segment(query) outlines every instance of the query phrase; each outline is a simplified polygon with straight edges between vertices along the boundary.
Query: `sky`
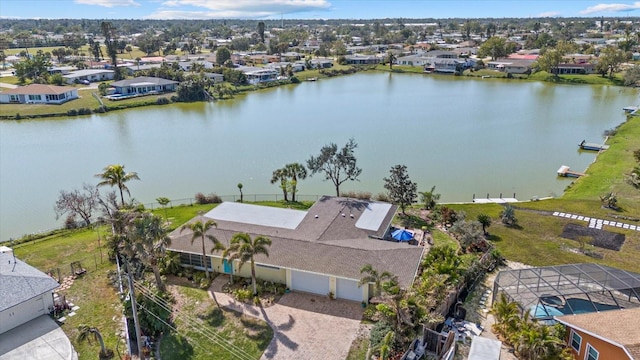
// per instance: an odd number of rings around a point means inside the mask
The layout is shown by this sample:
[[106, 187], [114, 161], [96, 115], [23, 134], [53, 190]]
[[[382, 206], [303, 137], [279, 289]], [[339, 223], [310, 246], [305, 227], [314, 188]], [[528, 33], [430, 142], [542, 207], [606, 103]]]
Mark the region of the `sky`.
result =
[[497, 18], [562, 17], [624, 17], [640, 15], [640, 2], [620, 1], [615, 2], [571, 0], [363, 0], [1, 0], [0, 5], [0, 18], [50, 18], [129, 19], [324, 19], [423, 18]]

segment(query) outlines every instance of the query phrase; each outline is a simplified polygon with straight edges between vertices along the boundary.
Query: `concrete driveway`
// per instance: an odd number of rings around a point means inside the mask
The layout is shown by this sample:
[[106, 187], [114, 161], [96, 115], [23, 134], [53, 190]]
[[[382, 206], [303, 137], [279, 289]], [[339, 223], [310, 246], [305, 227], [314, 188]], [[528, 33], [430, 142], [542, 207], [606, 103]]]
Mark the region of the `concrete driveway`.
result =
[[0, 360], [77, 360], [78, 357], [69, 340], [61, 328], [47, 315], [43, 315], [7, 332], [0, 334]]
[[274, 331], [274, 337], [261, 358], [283, 360], [296, 359], [345, 359], [347, 355], [352, 342], [356, 338], [362, 316], [362, 308], [360, 303], [342, 300], [331, 300], [327, 297], [301, 293], [290, 293], [283, 295], [277, 303], [269, 307], [264, 308], [237, 302], [230, 296], [221, 292], [222, 285], [229, 279], [225, 276], [219, 276], [214, 281], [210, 289], [210, 294], [221, 307], [241, 312], [266, 321]]

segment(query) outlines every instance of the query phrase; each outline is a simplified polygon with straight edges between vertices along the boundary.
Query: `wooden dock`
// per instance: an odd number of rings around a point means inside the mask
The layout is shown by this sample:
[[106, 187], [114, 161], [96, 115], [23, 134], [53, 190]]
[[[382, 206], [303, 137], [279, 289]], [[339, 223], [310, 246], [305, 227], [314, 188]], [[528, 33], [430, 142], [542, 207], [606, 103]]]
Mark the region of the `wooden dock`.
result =
[[598, 151], [605, 150], [609, 148], [609, 146], [604, 144], [590, 143], [586, 142], [586, 140], [583, 140], [579, 145], [580, 149], [590, 151]]
[[563, 177], [573, 177], [577, 178], [586, 175], [586, 174], [578, 172], [572, 171], [569, 166], [563, 165], [557, 170], [557, 175]]

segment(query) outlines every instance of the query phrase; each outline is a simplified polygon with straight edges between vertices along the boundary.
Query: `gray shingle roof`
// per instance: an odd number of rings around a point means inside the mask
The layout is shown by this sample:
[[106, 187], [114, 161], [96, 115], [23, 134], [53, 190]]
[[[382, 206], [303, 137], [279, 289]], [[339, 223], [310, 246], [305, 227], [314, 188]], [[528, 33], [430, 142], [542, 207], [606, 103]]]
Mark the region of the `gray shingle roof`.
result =
[[60, 285], [54, 279], [42, 272], [18, 259], [14, 259], [14, 255], [10, 252], [0, 253], [0, 295], [0, 311], [10, 308], [32, 298], [53, 290]]
[[[361, 278], [360, 270], [364, 264], [369, 263], [380, 272], [387, 271], [397, 275], [401, 284], [406, 287], [412, 283], [423, 252], [423, 247], [375, 239], [369, 236], [382, 237], [387, 230], [398, 207], [392, 205], [376, 231], [356, 228], [355, 224], [369, 202], [359, 200], [333, 197], [323, 197], [308, 210], [306, 216], [296, 229], [288, 229], [216, 220], [218, 227], [210, 230], [209, 234], [213, 235], [227, 247], [233, 235], [239, 232], [247, 232], [253, 236], [262, 235], [269, 237], [272, 241], [268, 258], [262, 255], [256, 256], [256, 262], [262, 264], [307, 271], [357, 280]], [[195, 241], [191, 246], [191, 230], [181, 232], [179, 228], [171, 233], [172, 243], [169, 250], [201, 254], [201, 242]], [[213, 246], [208, 240], [204, 245], [209, 255]], [[211, 256], [221, 257], [220, 252]]]
[[170, 80], [154, 77], [137, 77], [135, 78], [122, 80], [111, 83], [110, 86], [114, 87], [118, 87], [131, 86], [132, 84], [145, 83], [151, 83], [157, 85], [163, 85], [178, 84], [177, 81]]

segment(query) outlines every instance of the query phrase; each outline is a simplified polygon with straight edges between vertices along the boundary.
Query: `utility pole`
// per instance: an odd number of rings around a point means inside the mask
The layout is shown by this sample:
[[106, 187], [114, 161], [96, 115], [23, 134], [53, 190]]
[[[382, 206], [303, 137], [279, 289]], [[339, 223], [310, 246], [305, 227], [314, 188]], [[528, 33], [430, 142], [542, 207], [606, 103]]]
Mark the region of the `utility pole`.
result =
[[135, 295], [133, 280], [129, 261], [127, 258], [126, 262], [127, 268], [127, 274], [129, 286], [129, 294], [131, 303], [135, 329], [136, 333], [136, 339], [138, 350], [138, 355], [139, 359], [144, 360], [143, 345], [141, 339], [141, 332], [138, 318], [136, 298]]

